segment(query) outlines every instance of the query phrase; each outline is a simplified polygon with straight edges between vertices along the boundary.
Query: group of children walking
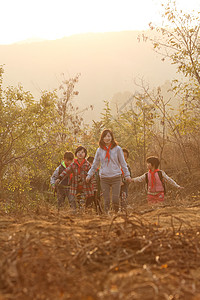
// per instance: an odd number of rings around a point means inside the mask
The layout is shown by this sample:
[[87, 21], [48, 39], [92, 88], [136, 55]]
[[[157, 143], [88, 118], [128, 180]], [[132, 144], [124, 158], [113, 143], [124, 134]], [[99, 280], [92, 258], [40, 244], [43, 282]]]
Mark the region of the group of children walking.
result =
[[[127, 163], [129, 153], [127, 149], [122, 149], [115, 140], [111, 130], [105, 129], [102, 133], [99, 142], [99, 146], [94, 157], [87, 157], [87, 151], [83, 146], [79, 146], [75, 152], [75, 158], [73, 152], [66, 152], [64, 155], [64, 161], [57, 167], [52, 176], [50, 182], [54, 190], [57, 191], [58, 208], [59, 210], [64, 204], [67, 196], [72, 213], [76, 213], [78, 210], [82, 212], [85, 208], [94, 205], [97, 213], [102, 213], [109, 214], [111, 209], [111, 201], [112, 203], [112, 209], [116, 214], [120, 210], [126, 210], [128, 191], [128, 185], [132, 182], [146, 182], [147, 186], [147, 199], [149, 204], [162, 202], [164, 198], [165, 187], [164, 183], [167, 182], [178, 188], [182, 188], [171, 178], [163, 171], [158, 169], [159, 163], [159, 159], [154, 156], [147, 158], [147, 166], [149, 171], [141, 176], [135, 178], [131, 178], [131, 170]], [[102, 193], [103, 199], [103, 206], [100, 199]]]

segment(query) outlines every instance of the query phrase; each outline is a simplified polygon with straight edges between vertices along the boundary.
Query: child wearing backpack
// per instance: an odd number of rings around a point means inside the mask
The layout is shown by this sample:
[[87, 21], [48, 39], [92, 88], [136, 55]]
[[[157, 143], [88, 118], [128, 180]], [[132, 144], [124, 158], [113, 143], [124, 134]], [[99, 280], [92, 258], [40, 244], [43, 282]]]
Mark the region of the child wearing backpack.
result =
[[141, 176], [133, 178], [132, 177], [132, 181], [136, 183], [139, 182], [146, 182], [147, 186], [147, 198], [148, 204], [154, 204], [159, 203], [164, 201], [165, 187], [165, 182], [166, 182], [175, 187], [179, 189], [180, 189], [184, 188], [179, 185], [170, 177], [162, 170], [159, 170], [158, 167], [160, 163], [159, 159], [158, 158], [154, 156], [149, 156], [146, 161], [147, 163], [147, 167], [149, 171]]
[[71, 182], [72, 174], [69, 174], [69, 176], [67, 176], [61, 181], [59, 185], [56, 186], [56, 181], [59, 177], [60, 174], [72, 163], [74, 159], [74, 155], [72, 152], [68, 151], [64, 153], [64, 158], [60, 165], [56, 168], [51, 177], [50, 182], [51, 185], [53, 190], [54, 190], [54, 195], [56, 191], [57, 192], [58, 210], [62, 207], [63, 207], [65, 202], [65, 199], [67, 196], [70, 206], [73, 206], [73, 203], [71, 201], [70, 195], [69, 194], [69, 190]]
[[73, 206], [73, 213], [77, 212], [76, 211], [76, 204], [75, 199], [77, 199], [78, 209], [79, 207], [80, 212], [83, 211], [86, 200], [94, 195], [94, 192], [92, 183], [87, 183], [86, 181], [86, 177], [88, 172], [90, 168], [90, 164], [89, 163], [86, 159], [87, 154], [87, 150], [83, 146], [79, 146], [75, 151], [75, 155], [77, 158], [61, 173], [56, 181], [56, 184], [59, 184], [62, 179], [66, 176], [73, 174], [70, 187], [69, 189], [69, 193], [71, 200], [74, 205]]

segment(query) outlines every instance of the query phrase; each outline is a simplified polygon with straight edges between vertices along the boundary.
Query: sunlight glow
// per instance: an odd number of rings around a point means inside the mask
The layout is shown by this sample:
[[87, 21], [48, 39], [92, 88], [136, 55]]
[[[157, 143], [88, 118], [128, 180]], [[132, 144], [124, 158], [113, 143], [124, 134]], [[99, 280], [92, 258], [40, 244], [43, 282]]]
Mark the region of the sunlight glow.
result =
[[[100, 0], [47, 0], [8, 0], [1, 3], [1, 12], [0, 25], [2, 29], [0, 36], [0, 44], [7, 44], [31, 38], [56, 39], [75, 34], [91, 32], [100, 32], [132, 30], [147, 30], [149, 22], [160, 22], [160, 13], [161, 3], [166, 3], [168, 0]], [[199, 0], [177, 0], [183, 9], [188, 10], [192, 8], [195, 10], [200, 9]]]

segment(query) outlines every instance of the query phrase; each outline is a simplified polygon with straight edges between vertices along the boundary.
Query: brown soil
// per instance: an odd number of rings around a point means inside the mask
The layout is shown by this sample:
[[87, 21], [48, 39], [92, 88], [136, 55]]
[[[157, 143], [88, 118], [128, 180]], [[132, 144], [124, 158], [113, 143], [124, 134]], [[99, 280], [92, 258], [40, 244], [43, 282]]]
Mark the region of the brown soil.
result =
[[200, 200], [198, 196], [183, 201], [182, 199], [166, 200], [165, 205], [150, 207], [144, 203], [140, 205], [136, 204], [129, 207], [128, 214], [122, 214], [108, 216], [96, 215], [94, 211], [89, 211], [81, 215], [70, 216], [66, 209], [59, 213], [53, 208], [42, 206], [38, 208], [36, 213], [27, 215], [21, 214], [10, 214], [0, 212], [0, 300], [42, 299], [47, 300], [67, 299], [84, 300], [117, 299], [127, 300], [168, 299], [195, 300], [200, 299]]

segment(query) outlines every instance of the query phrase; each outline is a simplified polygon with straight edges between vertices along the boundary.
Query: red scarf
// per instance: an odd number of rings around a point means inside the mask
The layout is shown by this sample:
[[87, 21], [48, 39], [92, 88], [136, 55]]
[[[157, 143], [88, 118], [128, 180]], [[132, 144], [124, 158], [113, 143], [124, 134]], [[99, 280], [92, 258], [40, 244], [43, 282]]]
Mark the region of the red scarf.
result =
[[105, 160], [107, 156], [108, 159], [108, 163], [109, 163], [110, 157], [110, 153], [109, 152], [111, 147], [111, 143], [108, 148], [105, 146], [104, 147], [105, 152], [106, 150]]
[[74, 164], [75, 162], [78, 166], [78, 174], [80, 174], [81, 168], [85, 161], [85, 159], [83, 159], [83, 161], [79, 164], [78, 160], [76, 159], [74, 159]]
[[149, 170], [149, 172], [151, 175], [151, 188], [153, 188], [155, 183], [155, 174], [158, 170], [159, 172], [159, 169], [155, 169], [154, 171]]

